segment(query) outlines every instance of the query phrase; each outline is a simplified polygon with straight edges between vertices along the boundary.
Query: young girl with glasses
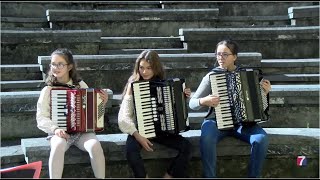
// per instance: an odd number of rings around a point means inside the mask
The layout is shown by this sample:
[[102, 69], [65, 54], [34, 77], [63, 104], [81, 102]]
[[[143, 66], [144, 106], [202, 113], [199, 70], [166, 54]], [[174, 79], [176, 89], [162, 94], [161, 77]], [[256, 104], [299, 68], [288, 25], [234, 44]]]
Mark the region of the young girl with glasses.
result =
[[[51, 55], [50, 69], [47, 76], [46, 81], [47, 86], [42, 89], [37, 104], [37, 114], [36, 112], [37, 127], [48, 134], [48, 139], [51, 147], [49, 161], [49, 175], [51, 179], [61, 178], [63, 173], [65, 152], [68, 150], [71, 145], [75, 145], [80, 149], [89, 153], [92, 168], [96, 178], [105, 178], [105, 157], [101, 145], [94, 132], [78, 133], [69, 134], [64, 130], [60, 128], [57, 124], [51, 120], [50, 113], [50, 90], [58, 84], [64, 84], [73, 85], [79, 88], [88, 88], [88, 85], [84, 81], [80, 79], [79, 75], [76, 69], [76, 65], [73, 59], [73, 56], [71, 51], [67, 49], [56, 49]], [[104, 105], [105, 105], [108, 99], [107, 93], [102, 90], [101, 95]]]
[[[268, 137], [266, 132], [257, 124], [250, 126], [236, 125], [233, 129], [227, 130], [221, 130], [217, 128], [217, 121], [214, 113], [211, 113], [211, 115], [205, 118], [201, 126], [200, 149], [203, 168], [203, 176], [206, 178], [216, 178], [217, 147], [217, 143], [226, 136], [232, 136], [248, 143], [251, 145], [251, 154], [248, 173], [247, 177], [259, 177], [261, 174], [262, 166], [267, 153], [268, 145]], [[199, 110], [205, 108], [215, 108], [220, 102], [220, 97], [216, 95], [212, 95], [212, 93], [209, 75], [218, 71], [223, 72], [231, 72], [239, 70], [240, 67], [235, 65], [235, 61], [237, 60], [238, 48], [237, 43], [231, 40], [223, 40], [216, 45], [216, 55], [219, 66], [215, 68], [204, 77], [203, 78], [199, 86], [189, 102], [189, 107], [194, 110]], [[263, 79], [260, 85], [263, 89], [265, 94], [267, 95], [272, 87], [269, 80]]]

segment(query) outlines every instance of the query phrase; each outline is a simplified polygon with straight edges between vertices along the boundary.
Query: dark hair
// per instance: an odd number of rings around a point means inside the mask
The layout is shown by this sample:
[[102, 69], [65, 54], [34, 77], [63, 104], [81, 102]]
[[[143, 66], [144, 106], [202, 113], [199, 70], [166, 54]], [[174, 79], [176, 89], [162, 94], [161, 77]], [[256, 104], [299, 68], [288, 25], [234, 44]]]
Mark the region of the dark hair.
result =
[[[68, 65], [72, 65], [72, 69], [69, 71], [69, 75], [72, 80], [74, 85], [79, 85], [79, 83], [81, 80], [80, 76], [79, 75], [77, 72], [76, 67], [77, 69], [76, 65], [75, 61], [74, 61], [72, 52], [69, 49], [65, 48], [61, 48], [57, 49], [51, 53], [51, 57], [54, 55], [58, 55], [64, 58]], [[57, 83], [57, 79], [56, 78], [52, 73], [51, 69], [49, 69], [47, 74], [46, 83], [47, 85], [52, 86], [56, 83]]]
[[[227, 39], [223, 40], [217, 43], [215, 51], [216, 55], [217, 53], [217, 49], [219, 45], [224, 45], [229, 48], [232, 54], [237, 56], [239, 51], [239, 47], [237, 43], [237, 42], [234, 41], [230, 39]], [[218, 62], [217, 59], [214, 66], [216, 67], [218, 64]]]
[[153, 50], [143, 50], [137, 58], [135, 62], [134, 68], [131, 76], [130, 76], [126, 85], [123, 92], [123, 96], [126, 93], [127, 87], [130, 84], [135, 81], [143, 80], [143, 79], [139, 72], [139, 68], [141, 60], [146, 60], [150, 65], [153, 71], [154, 75], [151, 79], [151, 80], [156, 79], [161, 79], [161, 80], [165, 78], [165, 72], [163, 66], [160, 61], [160, 58], [157, 52]]
[[224, 45], [229, 48], [231, 52], [233, 55], [237, 55], [239, 51], [239, 47], [237, 43], [237, 42], [234, 41], [230, 39], [227, 39], [223, 40], [218, 43], [217, 43], [215, 51], [215, 54], [219, 45]]

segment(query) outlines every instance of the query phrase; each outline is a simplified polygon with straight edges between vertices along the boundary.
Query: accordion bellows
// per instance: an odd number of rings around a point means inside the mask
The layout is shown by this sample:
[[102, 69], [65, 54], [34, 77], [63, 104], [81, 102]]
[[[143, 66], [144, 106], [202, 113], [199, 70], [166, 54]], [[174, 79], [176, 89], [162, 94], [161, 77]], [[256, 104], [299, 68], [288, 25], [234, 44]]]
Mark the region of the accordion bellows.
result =
[[68, 133], [85, 132], [98, 132], [104, 130], [104, 115], [105, 111], [102, 98], [100, 98], [101, 94], [100, 89], [94, 88], [82, 88], [78, 89], [62, 88], [52, 88], [50, 95], [51, 95], [50, 99], [51, 117], [52, 121], [56, 122], [59, 127], [63, 129]]

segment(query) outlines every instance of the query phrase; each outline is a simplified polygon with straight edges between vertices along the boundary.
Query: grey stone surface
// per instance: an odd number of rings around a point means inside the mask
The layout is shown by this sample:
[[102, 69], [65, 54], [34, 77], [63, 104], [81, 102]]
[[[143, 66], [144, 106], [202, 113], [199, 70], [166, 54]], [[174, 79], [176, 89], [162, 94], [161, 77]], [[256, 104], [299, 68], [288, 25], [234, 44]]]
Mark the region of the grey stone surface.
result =
[[101, 30], [98, 29], [94, 30], [52, 30], [39, 29], [35, 30], [1, 30], [1, 37], [2, 40], [1, 45], [1, 50], [2, 64], [36, 64], [38, 55], [49, 55], [56, 49], [60, 47], [68, 48], [75, 54], [98, 54], [99, 50], [99, 46], [101, 35]]
[[[79, 71], [81, 75], [88, 83], [89, 87], [107, 87], [111, 89], [116, 93], [122, 93], [124, 86], [132, 72], [133, 66], [138, 54], [122, 54], [118, 55], [75, 55], [74, 57], [77, 62]], [[186, 77], [187, 86], [195, 90], [204, 75], [214, 66], [215, 60], [215, 53], [187, 53], [185, 54], [159, 54], [165, 68], [167, 77]], [[261, 53], [250, 52], [239, 53], [238, 62], [244, 65], [242, 66], [261, 67]], [[50, 60], [50, 56], [38, 56], [38, 62], [41, 66], [41, 71], [46, 74]], [[114, 77], [117, 77], [117, 81], [114, 81]]]
[[62, 10], [48, 9], [47, 12], [48, 21], [50, 22], [50, 28], [55, 29], [102, 29], [102, 36], [177, 36], [179, 27], [212, 27], [216, 24], [216, 20], [218, 17], [219, 10], [214, 8], [209, 8], [207, 9], [137, 9], [133, 10], [129, 9], [109, 10]]
[[[264, 128], [269, 135], [269, 146], [268, 153], [264, 167], [262, 177], [320, 177], [317, 170], [319, 167], [319, 146], [320, 132], [318, 128]], [[227, 137], [218, 144], [218, 176], [225, 177], [245, 177], [249, 160], [250, 146], [247, 144], [231, 137]], [[127, 134], [108, 134], [106, 135], [98, 135], [98, 138], [102, 144], [106, 158], [106, 171], [107, 177], [132, 177], [132, 173], [126, 162], [124, 150], [125, 142]], [[64, 177], [92, 177], [93, 175], [87, 153], [80, 150], [72, 146], [73, 151], [66, 151]], [[21, 140], [21, 147], [25, 157], [26, 162], [31, 162], [41, 160], [43, 161], [43, 168], [42, 177], [48, 177], [47, 161], [50, 149], [48, 142], [43, 138], [30, 138]], [[162, 173], [172, 158], [176, 155], [176, 151], [166, 148], [160, 144], [155, 144], [155, 152], [149, 153], [142, 151], [142, 155], [146, 163], [147, 169], [150, 173], [151, 177], [159, 177]], [[192, 130], [181, 134], [185, 137], [188, 138], [193, 145], [193, 158], [191, 164], [190, 177], [201, 177], [201, 168], [199, 148], [199, 142], [200, 130]], [[308, 161], [307, 167], [300, 167], [296, 165], [296, 158], [301, 155], [306, 156]], [[76, 168], [83, 169], [82, 173], [72, 171]], [[5, 153], [8, 160], [10, 153]], [[6, 161], [1, 163], [8, 165]], [[295, 172], [288, 170], [293, 168]], [[21, 153], [11, 153], [21, 155]], [[0, 152], [4, 152], [2, 148]]]

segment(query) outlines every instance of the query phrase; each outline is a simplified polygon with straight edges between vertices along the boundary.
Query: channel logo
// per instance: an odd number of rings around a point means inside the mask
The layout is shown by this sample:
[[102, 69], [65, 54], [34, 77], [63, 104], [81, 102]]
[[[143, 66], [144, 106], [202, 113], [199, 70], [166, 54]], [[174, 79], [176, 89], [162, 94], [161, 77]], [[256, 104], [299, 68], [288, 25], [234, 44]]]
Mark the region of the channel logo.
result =
[[307, 160], [305, 156], [298, 156], [297, 159], [297, 166], [306, 166], [307, 164]]

